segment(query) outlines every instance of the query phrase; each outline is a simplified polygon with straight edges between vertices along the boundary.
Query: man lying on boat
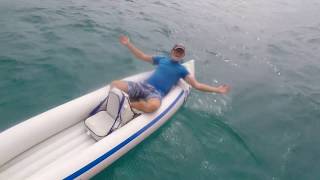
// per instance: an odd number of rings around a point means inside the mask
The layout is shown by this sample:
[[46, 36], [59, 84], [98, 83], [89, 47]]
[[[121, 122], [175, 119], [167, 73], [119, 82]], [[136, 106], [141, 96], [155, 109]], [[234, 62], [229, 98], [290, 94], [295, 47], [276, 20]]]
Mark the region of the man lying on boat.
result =
[[185, 47], [180, 44], [175, 45], [171, 50], [170, 57], [162, 56], [154, 56], [148, 55], [143, 52], [132, 44], [127, 36], [121, 35], [119, 39], [120, 43], [128, 48], [135, 57], [146, 62], [152, 63], [157, 66], [154, 72], [146, 81], [140, 82], [125, 81], [117, 80], [112, 82], [111, 85], [120, 89], [128, 94], [130, 98], [139, 100], [131, 102], [130, 106], [135, 109], [145, 112], [154, 112], [159, 108], [161, 104], [161, 100], [179, 80], [181, 78], [182, 78], [195, 89], [205, 92], [211, 92], [224, 94], [229, 91], [230, 87], [226, 85], [222, 85], [217, 87], [212, 86], [198, 82], [187, 70], [185, 67], [180, 64], [180, 63], [185, 55]]

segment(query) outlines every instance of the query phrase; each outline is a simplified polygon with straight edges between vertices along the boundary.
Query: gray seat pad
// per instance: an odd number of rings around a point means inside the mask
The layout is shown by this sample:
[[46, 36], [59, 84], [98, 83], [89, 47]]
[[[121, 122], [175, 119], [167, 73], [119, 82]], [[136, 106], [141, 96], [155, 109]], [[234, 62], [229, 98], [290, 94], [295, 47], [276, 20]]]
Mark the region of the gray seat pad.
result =
[[88, 118], [85, 122], [85, 123], [89, 130], [93, 132], [98, 136], [102, 137], [106, 136], [111, 129], [115, 121], [106, 111], [101, 111], [96, 114]]

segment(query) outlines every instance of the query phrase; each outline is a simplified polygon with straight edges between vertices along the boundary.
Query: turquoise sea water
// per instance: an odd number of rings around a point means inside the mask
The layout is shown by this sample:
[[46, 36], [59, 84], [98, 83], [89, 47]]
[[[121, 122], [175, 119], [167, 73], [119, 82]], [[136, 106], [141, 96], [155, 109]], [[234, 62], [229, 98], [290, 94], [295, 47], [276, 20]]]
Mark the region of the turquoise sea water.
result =
[[107, 179], [219, 179], [223, 180], [246, 179], [296, 180], [316, 179], [320, 178], [320, 75], [320, 2], [316, 0], [305, 1], [301, 0], [238, 0], [212, 1], [208, 0], [188, 1], [177, 0], [171, 1], [152, 1], [132, 0], [125, 1], [103, 0], [58, 0], [54, 1], [42, 0], [1, 0], [0, 6], [0, 130], [2, 131], [26, 119], [100, 87], [110, 81], [152, 69], [152, 66], [137, 60], [124, 48], [118, 42], [118, 35], [127, 34], [138, 47], [150, 54], [166, 54], [175, 43], [182, 42], [187, 46], [187, 59], [196, 59], [196, 76], [199, 81], [215, 85], [223, 83], [231, 85], [232, 91], [226, 96], [203, 93], [193, 90], [185, 106], [174, 115], [169, 122], [142, 143], [95, 177], [94, 180]]

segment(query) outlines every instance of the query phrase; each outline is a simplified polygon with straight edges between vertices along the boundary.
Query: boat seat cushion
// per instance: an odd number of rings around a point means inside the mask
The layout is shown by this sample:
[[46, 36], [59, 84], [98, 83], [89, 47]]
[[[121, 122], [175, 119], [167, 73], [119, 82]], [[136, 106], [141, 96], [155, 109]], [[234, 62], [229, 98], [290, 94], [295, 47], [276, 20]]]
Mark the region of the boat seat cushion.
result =
[[105, 109], [113, 119], [117, 119], [119, 115], [118, 116], [119, 109], [121, 105], [121, 101], [124, 95], [119, 89], [115, 88], [114, 88], [109, 92], [107, 100], [106, 109]]
[[[127, 94], [116, 88], [113, 88], [109, 93], [106, 99], [106, 108], [103, 110], [96, 113], [85, 120], [85, 124], [91, 135], [97, 140], [99, 140], [106, 136], [117, 129], [121, 127], [127, 123], [132, 120], [135, 114], [131, 111], [130, 104]], [[100, 102], [99, 106], [102, 104]]]
[[85, 120], [85, 124], [86, 126], [91, 132], [95, 139], [100, 139], [108, 135], [108, 131], [109, 133], [115, 121], [106, 111], [101, 111], [96, 114], [92, 116]]
[[[121, 127], [127, 123], [134, 118], [134, 114], [135, 115], [130, 106], [129, 95], [124, 92], [116, 88], [114, 88], [110, 91], [108, 101], [106, 106], [106, 110], [113, 118], [117, 118], [117, 116], [119, 116], [118, 118], [120, 118], [119, 125], [120, 126], [116, 126], [117, 128]], [[121, 104], [121, 99], [124, 98], [122, 103]], [[121, 106], [120, 109], [120, 113], [119, 110], [119, 106]], [[120, 114], [117, 113], [119, 112]]]

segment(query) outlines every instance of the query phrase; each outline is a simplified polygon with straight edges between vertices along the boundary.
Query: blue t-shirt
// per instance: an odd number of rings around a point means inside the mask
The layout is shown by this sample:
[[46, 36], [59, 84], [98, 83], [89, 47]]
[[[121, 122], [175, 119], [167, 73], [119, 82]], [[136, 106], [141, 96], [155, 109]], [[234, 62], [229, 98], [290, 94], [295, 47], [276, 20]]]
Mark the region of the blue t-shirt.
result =
[[153, 59], [153, 63], [154, 65], [158, 65], [154, 73], [145, 81], [156, 88], [155, 89], [159, 91], [160, 92], [162, 96], [166, 95], [174, 85], [178, 82], [180, 78], [185, 78], [189, 73], [185, 67], [178, 62], [172, 60], [168, 57], [160, 56], [155, 56], [151, 59]]

